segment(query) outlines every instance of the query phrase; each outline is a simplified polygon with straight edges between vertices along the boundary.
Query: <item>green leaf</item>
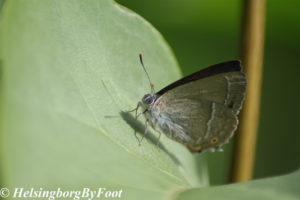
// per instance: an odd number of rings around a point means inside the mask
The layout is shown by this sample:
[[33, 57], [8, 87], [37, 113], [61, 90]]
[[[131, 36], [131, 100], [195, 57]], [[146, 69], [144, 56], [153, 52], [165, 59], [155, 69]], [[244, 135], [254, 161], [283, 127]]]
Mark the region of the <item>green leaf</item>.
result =
[[300, 198], [300, 190], [299, 192], [300, 184], [300, 170], [295, 172], [287, 175], [257, 180], [242, 183], [211, 187], [203, 188], [196, 188], [187, 190], [182, 192], [177, 195], [174, 199], [179, 200], [209, 199], [218, 200], [241, 200], [239, 199], [248, 200], [261, 200], [296, 200]]
[[19, 1], [6, 1], [2, 10], [0, 34], [2, 72], [1, 85], [1, 133], [0, 137], [1, 155], [1, 185], [12, 188], [18, 187], [54, 189], [58, 188], [75, 190], [85, 187], [95, 188], [104, 187], [111, 190], [123, 190], [122, 196], [126, 199], [162, 199], [180, 188], [199, 187], [207, 184], [207, 174], [204, 162], [197, 164], [194, 156], [183, 146], [163, 136], [160, 141], [160, 151], [155, 145], [158, 134], [152, 131], [139, 147], [134, 133], [136, 129], [138, 138], [143, 134], [144, 126], [143, 121], [135, 121], [133, 115], [121, 111], [133, 109], [144, 94], [150, 91], [149, 83], [139, 63], [138, 52], [143, 52], [144, 62], [157, 90], [180, 77], [178, 65], [170, 49], [162, 37], [152, 26], [139, 16], [109, 0], [71, 1], [49, 0], [45, 1], [33, 0]]
[[1, 132], [0, 136], [1, 160], [0, 168], [1, 186], [11, 188], [20, 187], [41, 189], [81, 190], [86, 187], [93, 189], [104, 187], [108, 190], [123, 190], [121, 198], [128, 199], [274, 199], [299, 199], [299, 187], [300, 171], [285, 176], [217, 187], [204, 187], [207, 183], [207, 174], [204, 162], [187, 151], [185, 147], [163, 136], [160, 141], [160, 151], [155, 145], [158, 134], [152, 131], [139, 148], [134, 130], [140, 138], [144, 129], [143, 121], [135, 121], [133, 115], [121, 111], [134, 108], [142, 96], [151, 90], [138, 59], [138, 52], [143, 52], [145, 64], [155, 86], [159, 89], [180, 77], [177, 63], [171, 51], [159, 33], [148, 23], [139, 16], [111, 1], [67, 1], [51, 0], [45, 1], [19, 1], [6, 1], [2, 9], [0, 30], [1, 80]]

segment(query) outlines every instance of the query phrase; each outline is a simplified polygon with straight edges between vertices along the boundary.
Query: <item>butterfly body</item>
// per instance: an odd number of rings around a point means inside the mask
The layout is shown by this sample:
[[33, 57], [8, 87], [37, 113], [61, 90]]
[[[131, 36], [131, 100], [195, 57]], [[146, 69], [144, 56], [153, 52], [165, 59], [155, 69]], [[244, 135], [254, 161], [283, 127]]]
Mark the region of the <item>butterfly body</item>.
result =
[[[183, 141], [192, 142], [192, 138], [187, 134], [185, 133], [184, 128], [184, 127], [176, 122], [176, 119], [174, 119], [172, 113], [169, 113], [167, 109], [167, 103], [166, 106], [162, 105], [165, 102], [159, 102], [149, 106], [148, 107], [143, 114], [146, 119], [149, 123], [151, 127], [157, 131], [162, 132], [167, 136], [170, 138], [175, 140], [179, 142]], [[146, 107], [143, 102], [140, 102], [142, 109]]]
[[146, 130], [148, 124], [161, 134], [163, 133], [170, 138], [188, 147], [191, 152], [198, 152], [209, 149], [214, 150], [220, 150], [222, 145], [227, 142], [233, 136], [238, 124], [238, 120], [237, 116], [241, 108], [244, 98], [247, 81], [245, 75], [241, 71], [241, 66], [239, 61], [231, 61], [220, 63], [194, 73], [173, 83], [156, 93], [150, 94], [146, 94], [139, 103], [142, 108], [144, 116], [146, 120]]

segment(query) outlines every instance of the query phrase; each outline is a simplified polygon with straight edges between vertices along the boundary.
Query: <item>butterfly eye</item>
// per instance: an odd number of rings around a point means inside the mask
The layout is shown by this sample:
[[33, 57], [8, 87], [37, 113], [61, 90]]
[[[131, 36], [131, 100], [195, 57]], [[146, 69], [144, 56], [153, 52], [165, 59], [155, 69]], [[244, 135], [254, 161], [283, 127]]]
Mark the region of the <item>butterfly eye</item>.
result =
[[155, 99], [155, 97], [151, 94], [146, 94], [146, 96], [145, 94], [142, 100], [143, 102], [144, 103], [149, 105], [154, 103]]

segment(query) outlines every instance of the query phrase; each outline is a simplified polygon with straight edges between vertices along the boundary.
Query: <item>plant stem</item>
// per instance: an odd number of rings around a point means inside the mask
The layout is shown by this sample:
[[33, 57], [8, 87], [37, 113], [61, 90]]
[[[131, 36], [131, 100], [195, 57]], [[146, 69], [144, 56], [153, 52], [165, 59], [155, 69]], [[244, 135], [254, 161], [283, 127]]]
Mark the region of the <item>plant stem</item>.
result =
[[264, 33], [265, 17], [265, 0], [244, 0], [242, 28], [241, 58], [245, 74], [246, 73], [248, 82], [246, 94], [246, 99], [244, 103], [243, 109], [240, 115], [240, 121], [239, 132], [235, 141], [234, 158], [232, 176], [232, 181], [235, 182], [245, 181], [251, 179], [252, 175], [255, 155], [255, 149], [258, 125], [259, 117], [260, 98], [261, 90], [262, 67], [263, 59]]

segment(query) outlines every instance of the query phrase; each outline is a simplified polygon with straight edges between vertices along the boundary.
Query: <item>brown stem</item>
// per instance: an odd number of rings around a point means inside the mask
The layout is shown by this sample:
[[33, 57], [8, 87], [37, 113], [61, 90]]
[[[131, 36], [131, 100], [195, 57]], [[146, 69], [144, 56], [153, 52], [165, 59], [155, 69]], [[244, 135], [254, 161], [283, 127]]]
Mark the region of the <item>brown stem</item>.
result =
[[259, 117], [259, 111], [261, 88], [262, 67], [263, 59], [264, 34], [265, 14], [265, 0], [244, 0], [242, 32], [242, 37], [241, 58], [244, 71], [247, 76], [248, 82], [246, 94], [246, 99], [244, 103], [243, 109], [240, 115], [240, 122], [239, 131], [235, 143], [232, 177], [232, 181], [235, 182], [245, 181], [251, 179], [252, 175], [255, 153], [255, 148]]

